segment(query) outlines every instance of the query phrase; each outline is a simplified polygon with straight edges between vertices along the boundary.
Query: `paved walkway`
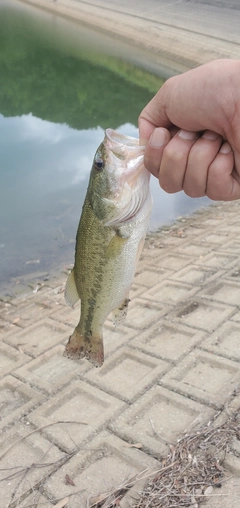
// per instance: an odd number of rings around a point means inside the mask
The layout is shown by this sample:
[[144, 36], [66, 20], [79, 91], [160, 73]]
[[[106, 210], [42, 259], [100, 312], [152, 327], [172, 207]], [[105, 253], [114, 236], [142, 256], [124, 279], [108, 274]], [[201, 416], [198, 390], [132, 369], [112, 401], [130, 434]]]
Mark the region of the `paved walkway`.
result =
[[238, 0], [182, 0], [137, 0], [130, 2], [126, 0], [22, 0], [27, 3], [44, 7], [53, 12], [78, 20], [86, 25], [95, 27], [102, 31], [131, 44], [131, 47], [137, 47], [148, 51], [148, 65], [150, 69], [153, 65], [152, 59], [158, 65], [161, 75], [166, 75], [187, 70], [197, 65], [219, 58], [239, 58], [240, 50], [240, 35], [239, 26], [240, 6]]
[[[220, 411], [219, 417], [240, 409], [240, 397], [236, 395], [240, 381], [240, 350], [239, 346], [240, 326], [240, 257], [240, 202], [225, 204], [218, 204], [189, 218], [181, 219], [174, 225], [147, 239], [132, 289], [130, 309], [125, 324], [115, 330], [110, 320], [106, 323], [104, 336], [106, 359], [102, 369], [93, 368], [87, 361], [74, 362], [63, 357], [64, 345], [78, 320], [79, 308], [72, 310], [65, 304], [63, 294], [66, 274], [41, 287], [38, 292], [33, 292], [12, 301], [1, 301], [0, 344], [1, 377], [0, 384], [0, 451], [0, 488], [1, 508], [34, 507], [49, 508], [65, 498], [60, 507], [78, 508], [91, 506], [90, 497], [118, 487], [128, 477], [149, 468], [160, 468], [160, 459], [168, 450], [167, 441], [173, 442], [193, 424], [198, 428]], [[226, 455], [225, 464], [232, 477], [206, 506], [239, 508], [240, 490], [240, 450], [238, 441]], [[127, 500], [121, 502], [120, 507], [130, 506]], [[227, 494], [221, 500], [220, 493]], [[137, 447], [128, 446], [137, 443]]]

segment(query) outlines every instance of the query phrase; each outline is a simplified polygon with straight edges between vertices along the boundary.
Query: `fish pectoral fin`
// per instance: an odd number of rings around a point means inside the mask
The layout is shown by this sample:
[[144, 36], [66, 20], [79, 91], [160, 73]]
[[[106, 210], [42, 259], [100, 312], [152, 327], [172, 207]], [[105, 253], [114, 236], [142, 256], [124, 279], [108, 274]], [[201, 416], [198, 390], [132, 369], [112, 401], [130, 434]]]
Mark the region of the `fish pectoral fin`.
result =
[[120, 255], [125, 244], [129, 237], [127, 236], [121, 236], [121, 234], [119, 234], [119, 230], [117, 230], [116, 233], [110, 241], [106, 252], [107, 257], [110, 258], [116, 257]]
[[126, 232], [126, 228], [120, 227], [115, 229], [116, 233], [116, 235], [123, 239], [128, 239], [130, 236], [130, 234]]
[[127, 314], [128, 309], [128, 305], [130, 301], [128, 297], [124, 299], [120, 306], [116, 309], [112, 311], [114, 324], [116, 326], [124, 322], [125, 319]]
[[67, 280], [65, 290], [64, 296], [66, 301], [69, 306], [74, 307], [74, 306], [77, 302], [79, 299], [79, 297], [75, 281], [74, 268], [73, 268], [70, 273]]

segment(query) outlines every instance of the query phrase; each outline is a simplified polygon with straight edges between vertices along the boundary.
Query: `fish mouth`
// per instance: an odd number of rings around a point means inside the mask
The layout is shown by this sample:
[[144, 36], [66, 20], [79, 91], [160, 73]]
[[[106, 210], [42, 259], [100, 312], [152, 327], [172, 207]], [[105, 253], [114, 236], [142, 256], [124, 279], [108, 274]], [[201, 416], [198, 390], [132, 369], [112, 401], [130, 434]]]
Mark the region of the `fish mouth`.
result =
[[112, 163], [116, 163], [120, 167], [124, 168], [125, 177], [127, 173], [129, 178], [133, 175], [135, 175], [144, 168], [143, 162], [145, 149], [145, 146], [139, 145], [139, 139], [134, 137], [124, 135], [119, 133], [114, 130], [109, 128], [105, 132], [104, 145], [107, 151], [109, 159]]
[[107, 129], [105, 133], [104, 145], [108, 167], [108, 177], [110, 193], [111, 197], [107, 196], [103, 198], [105, 204], [110, 203], [115, 200], [116, 204], [117, 212], [116, 216], [110, 217], [105, 223], [106, 226], [117, 226], [122, 223], [128, 222], [135, 218], [146, 200], [149, 193], [148, 186], [150, 174], [146, 169], [144, 165], [144, 156], [145, 146], [139, 145], [139, 139], [121, 134], [112, 129]]
[[105, 139], [107, 142], [108, 147], [114, 152], [118, 153], [126, 147], [129, 150], [133, 149], [138, 151], [144, 154], [145, 146], [143, 146], [139, 145], [139, 139], [131, 136], [127, 136], [119, 133], [116, 131], [112, 129], [108, 128], [105, 132]]

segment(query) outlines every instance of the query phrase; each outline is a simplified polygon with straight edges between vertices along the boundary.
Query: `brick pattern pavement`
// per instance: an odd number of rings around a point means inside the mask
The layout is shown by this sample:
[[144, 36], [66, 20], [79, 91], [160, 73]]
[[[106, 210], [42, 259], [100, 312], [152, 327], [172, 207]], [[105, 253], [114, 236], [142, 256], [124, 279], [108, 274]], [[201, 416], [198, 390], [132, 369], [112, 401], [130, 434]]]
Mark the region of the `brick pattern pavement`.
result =
[[[233, 411], [240, 410], [240, 396], [236, 396], [240, 382], [240, 350], [239, 346], [240, 326], [240, 263], [239, 259], [240, 203], [216, 204], [188, 218], [181, 219], [172, 226], [148, 237], [139, 265], [131, 293], [131, 304], [125, 324], [115, 329], [108, 318], [104, 331], [106, 358], [103, 368], [97, 369], [84, 360], [77, 362], [66, 359], [62, 354], [69, 335], [78, 321], [79, 307], [74, 310], [66, 306], [63, 296], [66, 273], [45, 284], [37, 293], [30, 292], [10, 301], [0, 300], [0, 485], [1, 507], [6, 508], [37, 506], [47, 508], [55, 505], [57, 500], [69, 497], [67, 508], [87, 507], [89, 497], [119, 486], [123, 480], [147, 468], [157, 468], [161, 457], [168, 452], [167, 442], [173, 443], [189, 427], [197, 428], [219, 412], [218, 421]], [[236, 441], [224, 461], [232, 475], [231, 486], [234, 490], [229, 505], [224, 498], [212, 498], [207, 507], [239, 506], [240, 444]], [[128, 445], [140, 442], [140, 450]], [[120, 505], [125, 508], [128, 504], [125, 499]], [[229, 495], [226, 482], [223, 489]]]

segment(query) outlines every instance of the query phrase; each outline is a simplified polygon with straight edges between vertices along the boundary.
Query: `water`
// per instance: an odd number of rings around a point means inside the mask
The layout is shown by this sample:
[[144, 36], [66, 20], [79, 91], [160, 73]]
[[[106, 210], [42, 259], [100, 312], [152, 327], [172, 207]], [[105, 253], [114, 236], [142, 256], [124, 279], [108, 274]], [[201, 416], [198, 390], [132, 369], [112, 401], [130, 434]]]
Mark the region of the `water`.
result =
[[[104, 129], [112, 127], [125, 134], [138, 136], [137, 119], [140, 111], [162, 84], [162, 79], [149, 71], [154, 65], [144, 52], [129, 49], [125, 43], [117, 43], [106, 37], [68, 21], [13, 0], [0, 0], [0, 68], [1, 76], [0, 99], [0, 295], [8, 293], [19, 279], [35, 272], [53, 272], [73, 262], [75, 236], [94, 153], [103, 138]], [[171, 197], [161, 191], [156, 180], [152, 178], [151, 186], [154, 197], [154, 206], [150, 228], [155, 229], [205, 204], [206, 200], [192, 200], [182, 193]]]

